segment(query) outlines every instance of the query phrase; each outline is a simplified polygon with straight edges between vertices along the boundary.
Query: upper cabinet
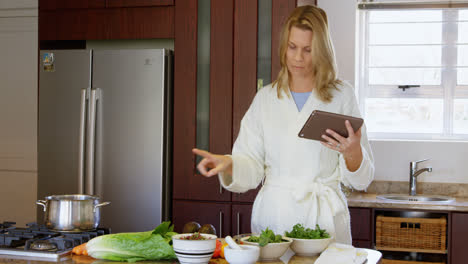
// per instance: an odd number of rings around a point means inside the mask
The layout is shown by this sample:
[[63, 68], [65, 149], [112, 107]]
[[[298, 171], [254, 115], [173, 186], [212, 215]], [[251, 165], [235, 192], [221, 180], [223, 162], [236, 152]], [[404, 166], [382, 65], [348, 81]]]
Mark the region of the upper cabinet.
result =
[[107, 7], [132, 7], [163, 6], [169, 6], [174, 5], [174, 0], [106, 0]]
[[103, 39], [140, 39], [163, 38], [174, 38], [174, 1], [166, 0], [85, 0], [81, 1], [69, 0], [39, 0], [39, 40], [80, 40]]
[[175, 36], [174, 123], [174, 167], [174, 186], [173, 193], [174, 199], [210, 201], [230, 201], [253, 202], [258, 190], [253, 190], [243, 194], [230, 193], [221, 188], [216, 178], [208, 178], [198, 175], [196, 165], [199, 161], [191, 151], [194, 146], [218, 154], [229, 154], [240, 129], [240, 122], [257, 92], [258, 78], [265, 85], [275, 79], [279, 68], [279, 60], [271, 60], [278, 56], [278, 45], [273, 43], [279, 38], [282, 22], [296, 6], [296, 0], [246, 0], [202, 1], [176, 0]]

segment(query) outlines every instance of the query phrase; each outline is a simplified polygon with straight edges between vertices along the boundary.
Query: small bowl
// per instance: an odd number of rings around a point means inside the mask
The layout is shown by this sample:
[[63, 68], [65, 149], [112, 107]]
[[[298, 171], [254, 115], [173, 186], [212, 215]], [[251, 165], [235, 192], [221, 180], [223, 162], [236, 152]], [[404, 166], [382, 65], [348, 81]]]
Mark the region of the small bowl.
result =
[[239, 250], [233, 249], [228, 246], [224, 248], [225, 259], [227, 260], [229, 264], [255, 264], [259, 258], [260, 254], [260, 250], [258, 246], [248, 245], [240, 245], [241, 249], [243, 250]]
[[317, 239], [307, 239], [291, 238], [293, 241], [291, 245], [291, 249], [295, 252], [297, 256], [314, 256], [319, 254], [324, 251], [333, 240], [333, 238], [329, 237], [331, 238]]
[[248, 240], [250, 236], [246, 237], [240, 239], [244, 244], [258, 246], [260, 249], [260, 255], [259, 260], [262, 261], [270, 261], [279, 259], [287, 250], [292, 243], [293, 241], [291, 238], [285, 237], [283, 235], [282, 239], [286, 241], [285, 242], [277, 243], [268, 243], [266, 246], [262, 247], [259, 246], [258, 243], [246, 241]]
[[174, 251], [178, 259], [181, 264], [208, 264], [213, 254], [216, 247], [216, 240], [217, 236], [208, 234], [199, 234], [207, 240], [186, 240], [181, 238], [193, 235], [195, 233], [185, 233], [172, 236], [173, 246]]

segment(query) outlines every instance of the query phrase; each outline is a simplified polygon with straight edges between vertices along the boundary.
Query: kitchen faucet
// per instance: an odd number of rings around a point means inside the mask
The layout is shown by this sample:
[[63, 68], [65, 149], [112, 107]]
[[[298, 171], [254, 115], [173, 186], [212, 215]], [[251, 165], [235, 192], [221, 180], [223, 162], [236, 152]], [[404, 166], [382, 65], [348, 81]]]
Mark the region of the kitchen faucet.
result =
[[414, 161], [410, 162], [410, 180], [409, 178], [410, 184], [409, 191], [409, 195], [413, 196], [416, 195], [416, 185], [417, 181], [416, 180], [417, 176], [426, 171], [429, 172], [433, 171], [432, 170], [432, 167], [428, 167], [421, 169], [417, 170], [417, 164], [426, 161], [430, 159], [423, 159], [425, 160]]

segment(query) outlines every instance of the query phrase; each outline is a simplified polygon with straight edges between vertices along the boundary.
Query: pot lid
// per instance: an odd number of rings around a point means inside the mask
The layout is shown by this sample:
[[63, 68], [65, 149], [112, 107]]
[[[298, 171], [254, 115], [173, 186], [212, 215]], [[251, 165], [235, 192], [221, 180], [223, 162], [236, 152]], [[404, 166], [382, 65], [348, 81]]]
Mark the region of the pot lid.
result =
[[74, 200], [72, 201], [81, 200], [99, 200], [99, 198], [98, 196], [79, 194], [73, 194], [71, 195], [54, 195], [48, 196], [44, 199], [49, 200], [55, 200], [59, 201], [66, 200]]

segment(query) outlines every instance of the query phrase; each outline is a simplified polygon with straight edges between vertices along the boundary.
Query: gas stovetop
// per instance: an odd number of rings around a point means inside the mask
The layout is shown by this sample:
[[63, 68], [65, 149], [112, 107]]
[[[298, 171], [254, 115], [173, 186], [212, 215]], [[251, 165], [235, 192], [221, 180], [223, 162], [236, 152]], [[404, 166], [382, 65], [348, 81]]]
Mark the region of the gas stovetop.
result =
[[43, 258], [58, 260], [61, 257], [71, 252], [74, 247], [86, 242], [95, 237], [110, 233], [110, 229], [106, 228], [98, 228], [94, 231], [74, 233], [64, 232], [59, 232], [48, 229], [45, 226], [34, 223], [27, 224], [27, 227], [16, 227], [14, 222], [4, 222], [0, 224], [0, 254]]

